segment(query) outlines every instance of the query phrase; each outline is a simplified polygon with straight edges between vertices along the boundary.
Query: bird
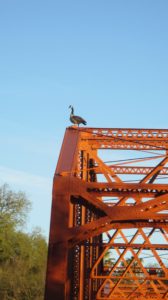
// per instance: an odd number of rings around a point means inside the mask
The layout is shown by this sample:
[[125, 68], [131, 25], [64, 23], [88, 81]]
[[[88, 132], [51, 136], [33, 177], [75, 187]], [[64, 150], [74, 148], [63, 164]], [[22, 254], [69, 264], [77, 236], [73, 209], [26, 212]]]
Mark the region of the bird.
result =
[[87, 125], [87, 123], [83, 118], [79, 116], [75, 116], [74, 114], [74, 110], [73, 106], [70, 105], [69, 108], [71, 109], [70, 120], [73, 124], [77, 124], [79, 128], [79, 126], [80, 124]]

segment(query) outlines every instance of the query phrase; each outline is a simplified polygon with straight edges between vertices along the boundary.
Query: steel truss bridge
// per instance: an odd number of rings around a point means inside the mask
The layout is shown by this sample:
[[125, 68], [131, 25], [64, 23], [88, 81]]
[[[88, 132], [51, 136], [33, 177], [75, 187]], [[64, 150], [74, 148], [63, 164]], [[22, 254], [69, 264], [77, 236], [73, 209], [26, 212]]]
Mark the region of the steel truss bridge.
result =
[[73, 126], [66, 129], [66, 130], [53, 182], [53, 193], [48, 258], [45, 295], [45, 300], [123, 300], [130, 299], [135, 300], [168, 299], [168, 129], [162, 129], [83, 128]]

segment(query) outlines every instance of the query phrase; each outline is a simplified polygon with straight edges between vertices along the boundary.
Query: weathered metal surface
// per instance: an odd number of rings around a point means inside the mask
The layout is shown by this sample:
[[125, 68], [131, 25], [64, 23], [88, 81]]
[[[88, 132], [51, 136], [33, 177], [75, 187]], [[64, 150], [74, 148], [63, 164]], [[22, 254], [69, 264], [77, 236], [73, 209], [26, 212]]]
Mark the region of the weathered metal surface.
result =
[[[161, 299], [168, 299], [168, 264], [166, 260], [168, 256], [168, 177], [168, 158], [167, 154], [168, 146], [168, 129], [124, 129], [92, 128], [77, 128], [73, 126], [67, 128], [60, 154], [54, 178], [49, 247], [46, 283], [45, 300], [93, 300], [114, 299], [118, 300]], [[105, 163], [102, 152], [107, 150], [111, 151], [110, 160]], [[124, 151], [131, 154], [124, 158]]]
[[75, 155], [77, 155], [78, 133], [77, 131], [66, 131], [56, 170], [53, 183], [53, 196], [51, 212], [50, 236], [49, 238], [48, 261], [47, 269], [46, 282], [45, 299], [49, 300], [62, 299], [70, 299], [70, 286], [69, 281], [70, 283], [71, 254], [68, 250], [68, 243], [66, 237], [68, 227], [73, 225], [72, 214], [70, 202], [70, 184], [69, 180], [63, 181], [62, 178], [58, 174], [63, 171], [70, 171], [75, 165]]

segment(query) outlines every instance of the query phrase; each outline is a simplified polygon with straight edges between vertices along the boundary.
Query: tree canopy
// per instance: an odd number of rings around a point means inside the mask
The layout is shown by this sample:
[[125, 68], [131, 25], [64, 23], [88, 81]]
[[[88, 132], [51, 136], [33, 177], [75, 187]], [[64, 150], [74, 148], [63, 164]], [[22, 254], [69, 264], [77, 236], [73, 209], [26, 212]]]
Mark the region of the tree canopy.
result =
[[41, 232], [41, 230], [36, 228], [32, 233], [26, 233], [21, 230], [21, 226], [26, 222], [27, 215], [31, 207], [30, 201], [29, 201], [24, 193], [20, 192], [17, 193], [12, 191], [7, 185], [0, 186], [0, 300], [43, 300], [45, 276], [47, 251], [47, 244], [45, 239]]

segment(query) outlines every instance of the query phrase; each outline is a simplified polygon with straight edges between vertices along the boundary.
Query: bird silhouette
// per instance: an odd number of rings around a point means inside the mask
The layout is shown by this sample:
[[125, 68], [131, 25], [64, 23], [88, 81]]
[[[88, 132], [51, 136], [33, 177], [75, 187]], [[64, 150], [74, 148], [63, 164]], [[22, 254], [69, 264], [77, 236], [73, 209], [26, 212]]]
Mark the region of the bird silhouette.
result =
[[73, 106], [70, 105], [69, 107], [71, 110], [70, 116], [70, 120], [73, 124], [77, 124], [79, 126], [81, 124], [86, 125], [87, 123], [83, 118], [79, 116], [75, 116], [74, 114], [74, 110]]

